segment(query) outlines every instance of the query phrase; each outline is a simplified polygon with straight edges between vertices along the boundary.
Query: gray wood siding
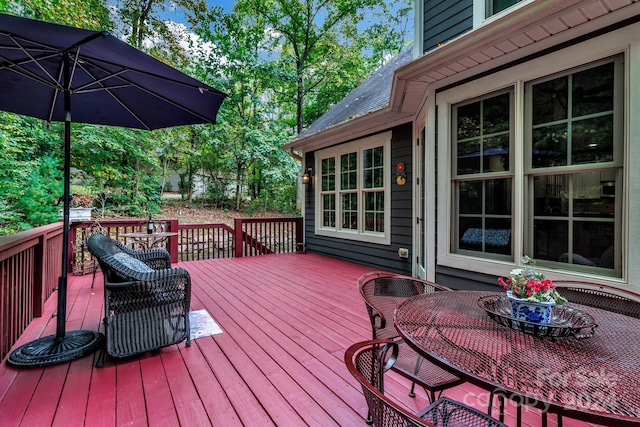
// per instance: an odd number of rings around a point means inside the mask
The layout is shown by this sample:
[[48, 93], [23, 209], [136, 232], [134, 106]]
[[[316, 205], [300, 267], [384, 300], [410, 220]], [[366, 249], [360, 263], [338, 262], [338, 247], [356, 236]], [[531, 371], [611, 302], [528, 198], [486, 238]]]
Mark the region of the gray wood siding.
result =
[[438, 283], [456, 290], [471, 290], [494, 291], [502, 291], [497, 282], [497, 276], [492, 276], [471, 271], [452, 268], [439, 265], [436, 269], [435, 281]]
[[452, 39], [461, 34], [472, 29], [473, 23], [473, 0], [424, 0], [423, 33], [423, 53], [427, 52], [435, 48], [440, 44]]
[[[391, 184], [391, 245], [384, 245], [315, 235], [315, 207], [313, 198], [305, 202], [305, 238], [307, 251], [343, 259], [375, 268], [405, 274], [411, 274], [412, 270], [413, 249], [412, 244], [413, 223], [412, 212], [412, 190], [413, 186], [412, 159], [412, 124], [406, 124], [392, 129], [391, 156], [391, 164], [386, 166]], [[407, 173], [407, 183], [403, 186], [396, 185], [396, 164], [404, 161]], [[307, 167], [314, 165], [314, 153], [307, 153], [305, 159]], [[398, 253], [398, 248], [407, 248], [409, 252], [409, 258], [399, 258]]]

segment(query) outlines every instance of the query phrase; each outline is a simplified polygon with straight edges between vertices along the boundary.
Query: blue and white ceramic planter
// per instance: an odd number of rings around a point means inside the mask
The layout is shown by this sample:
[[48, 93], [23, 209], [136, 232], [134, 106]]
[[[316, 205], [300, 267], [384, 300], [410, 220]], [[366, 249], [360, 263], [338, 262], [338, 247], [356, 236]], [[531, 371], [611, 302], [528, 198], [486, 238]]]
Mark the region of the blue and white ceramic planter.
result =
[[506, 291], [507, 295], [509, 299], [511, 306], [512, 317], [517, 320], [533, 323], [544, 324], [549, 324], [551, 321], [551, 317], [553, 308], [556, 304], [555, 301], [545, 302], [533, 302], [513, 296], [512, 291]]

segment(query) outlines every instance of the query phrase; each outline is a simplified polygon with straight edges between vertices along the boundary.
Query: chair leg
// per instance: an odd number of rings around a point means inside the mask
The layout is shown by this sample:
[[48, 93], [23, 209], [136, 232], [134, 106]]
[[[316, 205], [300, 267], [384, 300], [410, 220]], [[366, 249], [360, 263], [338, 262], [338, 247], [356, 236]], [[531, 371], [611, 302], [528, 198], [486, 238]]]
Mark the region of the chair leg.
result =
[[[498, 395], [499, 409], [499, 419], [502, 423], [504, 420], [504, 396], [501, 394]], [[492, 415], [493, 403], [494, 392], [492, 391], [490, 394], [488, 406], [488, 415], [490, 416]]]
[[494, 395], [493, 390], [490, 394], [488, 402], [487, 414], [490, 416], [492, 415], [492, 411], [493, 399]]
[[96, 365], [97, 368], [99, 368], [103, 367], [104, 363], [105, 356], [106, 352], [106, 348], [104, 346], [100, 351]]
[[[416, 360], [416, 366], [415, 364], [414, 374], [418, 375], [422, 362], [423, 358], [419, 355]], [[415, 396], [415, 391], [414, 393], [415, 385], [415, 381], [414, 383], [413, 381], [411, 390], [408, 396], [414, 398]]]
[[[505, 415], [504, 412], [504, 396], [502, 395], [498, 395], [499, 409], [499, 421], [504, 422]], [[492, 411], [494, 392], [491, 392], [490, 394], [488, 408], [488, 415], [490, 416], [492, 415]]]

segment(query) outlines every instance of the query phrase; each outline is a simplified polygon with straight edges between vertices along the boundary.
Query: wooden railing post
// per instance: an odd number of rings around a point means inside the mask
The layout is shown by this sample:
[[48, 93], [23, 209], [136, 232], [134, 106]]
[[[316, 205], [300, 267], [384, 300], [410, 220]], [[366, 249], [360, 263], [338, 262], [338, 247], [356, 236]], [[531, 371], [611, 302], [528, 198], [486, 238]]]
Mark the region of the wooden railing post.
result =
[[296, 246], [297, 248], [301, 248], [303, 249], [299, 252], [306, 252], [306, 247], [304, 241], [303, 219], [304, 218], [301, 217], [297, 218], [295, 223], [296, 229]]
[[243, 231], [242, 226], [243, 222], [241, 218], [234, 218], [234, 244], [235, 252], [234, 257], [242, 257], [243, 255], [244, 242], [243, 235]]
[[34, 317], [41, 317], [44, 310], [45, 295], [45, 287], [44, 285], [45, 281], [46, 267], [47, 241], [46, 234], [39, 236], [37, 247], [34, 248], [33, 291], [33, 295], [32, 308]]
[[74, 226], [70, 223], [69, 233], [68, 252], [69, 255], [68, 260], [67, 270], [71, 276], [73, 270], [73, 266], [76, 261], [77, 252], [75, 247], [77, 242], [77, 226], [78, 225]]
[[177, 219], [173, 219], [168, 221], [167, 222], [169, 232], [175, 232], [179, 234], [168, 238], [167, 247], [168, 252], [169, 250], [171, 263], [174, 264], [179, 261], [178, 244], [180, 236], [179, 225]]

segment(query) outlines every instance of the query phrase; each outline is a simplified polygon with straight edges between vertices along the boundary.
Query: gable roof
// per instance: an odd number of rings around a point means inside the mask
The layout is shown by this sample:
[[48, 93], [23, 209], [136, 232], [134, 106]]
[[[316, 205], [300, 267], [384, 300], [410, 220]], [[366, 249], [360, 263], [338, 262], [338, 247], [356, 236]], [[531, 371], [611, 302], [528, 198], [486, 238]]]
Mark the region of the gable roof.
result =
[[365, 115], [385, 107], [389, 105], [394, 72], [399, 67], [408, 63], [412, 60], [412, 45], [401, 50], [397, 56], [377, 70], [368, 78], [313, 123], [296, 138], [304, 138], [357, 117]]

